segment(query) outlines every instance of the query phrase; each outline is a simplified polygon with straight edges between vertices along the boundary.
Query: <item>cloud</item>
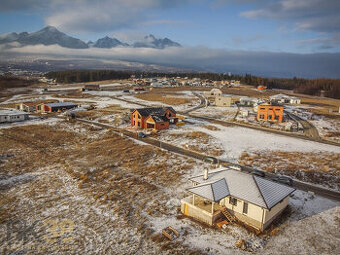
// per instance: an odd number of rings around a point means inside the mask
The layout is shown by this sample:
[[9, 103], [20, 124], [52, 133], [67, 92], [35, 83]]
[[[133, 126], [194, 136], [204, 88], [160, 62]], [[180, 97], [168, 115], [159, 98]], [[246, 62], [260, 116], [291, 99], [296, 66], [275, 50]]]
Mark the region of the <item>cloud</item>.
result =
[[251, 43], [255, 41], [257, 41], [263, 39], [267, 37], [266, 35], [258, 34], [254, 34], [254, 35], [247, 37], [236, 37], [232, 38], [233, 43], [237, 45]]
[[97, 48], [83, 49], [68, 49], [54, 45], [50, 46], [36, 45], [9, 49], [0, 49], [1, 55], [12, 54], [17, 54], [18, 59], [23, 56], [33, 56], [37, 58], [40, 56], [48, 56], [52, 58], [57, 56], [72, 59], [85, 58], [91, 60], [86, 62], [90, 64], [92, 59], [93, 61], [101, 60], [105, 61], [114, 60], [136, 62], [183, 68], [194, 68], [199, 70], [223, 72], [246, 73], [276, 77], [290, 77], [294, 76], [305, 77], [335, 77], [340, 78], [340, 53], [328, 54], [303, 54], [281, 53], [246, 51], [231, 51], [220, 49], [212, 49], [205, 47], [173, 47], [162, 50], [146, 48], [126, 48], [122, 47], [110, 49], [101, 49]]
[[[162, 20], [152, 15], [153, 11], [164, 10], [175, 8], [190, 2], [194, 2], [194, 0], [108, 0], [21, 0], [0, 0], [0, 12], [4, 13], [25, 10], [39, 10], [45, 20], [46, 24], [54, 26], [67, 32], [101, 32], [110, 31], [122, 28], [132, 28], [149, 21], [156, 19]], [[167, 21], [168, 25], [171, 22]]]
[[0, 7], [1, 5], [0, 12], [2, 13], [15, 11], [22, 10], [32, 9], [46, 7], [48, 4], [48, 2], [43, 0], [15, 0], [11, 1], [7, 0], [0, 0]]
[[125, 28], [133, 28], [138, 26], [147, 22], [151, 22], [155, 17], [151, 15], [152, 11], [173, 8], [175, 8], [191, 0], [183, 0], [185, 1], [175, 0], [170, 1], [164, 0], [81, 0], [69, 1], [61, 0], [52, 4], [51, 7], [51, 11], [45, 20], [48, 25], [52, 25], [67, 32], [73, 32], [77, 31], [86, 32], [99, 32], [110, 31]]
[[304, 40], [296, 41], [295, 43], [301, 45], [299, 46], [304, 47], [310, 45], [317, 45], [319, 49], [324, 50], [332, 49], [336, 48], [340, 48], [340, 33], [337, 33], [330, 37], [320, 37]]
[[267, 4], [258, 9], [243, 12], [239, 15], [251, 19], [258, 19], [267, 18], [267, 19], [284, 21], [293, 22], [297, 29], [306, 30], [310, 30], [318, 32], [340, 32], [340, 19], [339, 15], [340, 11], [340, 0], [334, 0], [282, 0], [273, 3]]

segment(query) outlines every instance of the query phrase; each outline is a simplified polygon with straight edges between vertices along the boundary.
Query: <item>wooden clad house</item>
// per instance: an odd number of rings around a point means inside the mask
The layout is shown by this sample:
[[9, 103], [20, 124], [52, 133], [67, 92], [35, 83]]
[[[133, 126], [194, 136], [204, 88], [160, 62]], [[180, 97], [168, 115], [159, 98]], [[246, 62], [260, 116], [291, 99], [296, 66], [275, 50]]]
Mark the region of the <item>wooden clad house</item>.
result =
[[146, 108], [134, 109], [131, 113], [131, 126], [134, 126], [143, 129], [150, 128], [158, 130], [165, 129], [169, 128], [169, 125], [173, 123], [173, 124], [177, 123], [178, 119], [176, 116], [176, 111], [171, 107], [154, 107], [152, 108]]

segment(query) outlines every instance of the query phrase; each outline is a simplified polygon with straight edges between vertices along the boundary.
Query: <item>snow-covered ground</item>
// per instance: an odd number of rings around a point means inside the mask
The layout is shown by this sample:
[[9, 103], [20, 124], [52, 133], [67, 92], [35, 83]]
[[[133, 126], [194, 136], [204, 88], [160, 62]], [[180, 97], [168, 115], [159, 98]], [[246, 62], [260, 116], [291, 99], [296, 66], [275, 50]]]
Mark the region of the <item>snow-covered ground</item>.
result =
[[238, 110], [238, 109], [236, 106], [232, 107], [223, 107], [209, 106], [207, 107], [201, 108], [194, 111], [189, 114], [197, 116], [203, 116], [208, 117], [215, 118], [220, 120], [231, 121], [233, 120]]
[[51, 118], [42, 119], [38, 117], [33, 117], [32, 115], [29, 119], [29, 120], [17, 122], [9, 123], [3, 123], [0, 125], [0, 129], [4, 129], [9, 128], [21, 126], [33, 125], [50, 124], [52, 125], [57, 123], [58, 122], [62, 121], [62, 119], [58, 118], [51, 117]]
[[[231, 161], [237, 161], [242, 152], [261, 151], [278, 151], [301, 152], [314, 152], [316, 153], [320, 151], [329, 152], [340, 153], [340, 148], [337, 146], [328, 145], [281, 135], [273, 134], [267, 132], [245, 128], [232, 126], [228, 127], [215, 124], [209, 124], [215, 126], [218, 130], [210, 130], [201, 126], [204, 125], [208, 125], [208, 122], [200, 121], [195, 120], [196, 124], [186, 125], [182, 127], [182, 130], [191, 131], [200, 131], [210, 135], [216, 139], [216, 147], [219, 147], [221, 143], [225, 151], [225, 153], [219, 158]], [[193, 119], [187, 119], [190, 121]]]
[[310, 123], [314, 125], [317, 129], [320, 136], [326, 139], [332, 140], [333, 141], [340, 142], [340, 135], [339, 137], [340, 131], [340, 118], [334, 119], [328, 118], [320, 115], [316, 116], [314, 115], [312, 120], [309, 120]]
[[[155, 218], [150, 218], [151, 223], [156, 231], [160, 231], [167, 226], [171, 226], [177, 229], [181, 233], [180, 240], [185, 244], [205, 251], [209, 254], [242, 254], [244, 252], [235, 247], [235, 243], [239, 240], [243, 239], [248, 243], [253, 251], [260, 254], [301, 254], [299, 253], [294, 253], [295, 249], [290, 252], [288, 247], [281, 253], [273, 248], [268, 248], [274, 246], [282, 246], [286, 244], [286, 233], [294, 231], [297, 227], [303, 225], [303, 229], [298, 230], [303, 233], [309, 232], [309, 229], [313, 229], [313, 225], [305, 224], [314, 222], [315, 218], [322, 217], [332, 217], [339, 213], [340, 202], [337, 202], [320, 197], [299, 190], [294, 192], [290, 201], [290, 215], [286, 221], [279, 227], [279, 233], [273, 236], [270, 235], [260, 236], [248, 232], [242, 227], [230, 225], [224, 230], [218, 230], [205, 227], [186, 218], [182, 219], [178, 219], [174, 216], [166, 216]], [[298, 242], [301, 249], [309, 246], [308, 240], [295, 240], [291, 237], [291, 241], [295, 243]], [[168, 207], [171, 208], [171, 205], [181, 202], [174, 198], [169, 201]], [[320, 226], [320, 231], [323, 232], [330, 226], [327, 224]], [[338, 238], [329, 233], [327, 236], [335, 242]]]
[[189, 110], [199, 105], [200, 103], [200, 99], [193, 94], [192, 91], [183, 91], [176, 93], [176, 95], [172, 94], [167, 96], [170, 98], [184, 98], [193, 100], [193, 102], [178, 105], [174, 105], [166, 104], [162, 102], [158, 101], [149, 101], [145, 100], [135, 97], [135, 94], [124, 94], [120, 97], [123, 99], [138, 103], [152, 107], [158, 107], [163, 106], [161, 107], [168, 106], [172, 106], [176, 111], [180, 111]]
[[[54, 85], [49, 87], [48, 89], [54, 91], [58, 91], [73, 90], [81, 88], [85, 87], [84, 86], [83, 84], [79, 85], [80, 84], [71, 84], [67, 85], [63, 84], [64, 85]], [[122, 86], [122, 84], [120, 83], [112, 83], [110, 84], [100, 84], [100, 87], [113, 87]]]

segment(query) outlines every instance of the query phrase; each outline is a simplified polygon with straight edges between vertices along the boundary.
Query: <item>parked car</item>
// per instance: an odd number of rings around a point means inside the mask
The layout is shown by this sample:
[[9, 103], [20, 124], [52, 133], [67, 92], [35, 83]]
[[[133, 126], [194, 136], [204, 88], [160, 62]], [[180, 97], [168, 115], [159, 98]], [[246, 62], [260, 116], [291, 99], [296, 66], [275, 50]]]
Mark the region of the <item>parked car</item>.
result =
[[147, 135], [142, 132], [138, 132], [138, 137], [143, 138], [147, 137], [145, 136]]
[[205, 157], [203, 160], [204, 162], [213, 164], [217, 164], [218, 163], [218, 159], [217, 159], [213, 157]]
[[256, 175], [261, 177], [265, 177], [265, 172], [258, 170], [253, 170], [251, 173], [251, 174]]
[[273, 181], [287, 185], [291, 186], [293, 185], [293, 181], [290, 177], [284, 176], [276, 176], [272, 178]]
[[235, 170], [242, 171], [242, 169], [240, 165], [235, 164], [232, 164], [228, 165], [228, 167]]
[[123, 90], [124, 93], [128, 93], [131, 92], [127, 89]]

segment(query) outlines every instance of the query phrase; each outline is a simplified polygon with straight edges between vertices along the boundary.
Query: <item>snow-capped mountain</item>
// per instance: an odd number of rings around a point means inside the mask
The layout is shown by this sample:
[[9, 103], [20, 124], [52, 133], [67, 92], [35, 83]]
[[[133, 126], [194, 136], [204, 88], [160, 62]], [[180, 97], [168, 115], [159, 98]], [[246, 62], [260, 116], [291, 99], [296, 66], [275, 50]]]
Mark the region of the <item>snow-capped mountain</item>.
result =
[[27, 45], [38, 45], [36, 44], [51, 45], [56, 44], [68, 48], [81, 49], [88, 48], [87, 44], [79, 39], [69, 36], [61, 32], [53, 26], [48, 26], [38, 31], [30, 33], [24, 32], [19, 34], [13, 33], [7, 34], [0, 36], [0, 44], [4, 43], [17, 42], [24, 46]]
[[[107, 36], [103, 38], [99, 39], [95, 42], [90, 41], [87, 43], [81, 40], [67, 35], [56, 28], [52, 26], [48, 26], [38, 31], [30, 33], [26, 32], [19, 33], [12, 33], [4, 34], [0, 35], [0, 44], [5, 44], [16, 42], [22, 46], [43, 44], [44, 45], [54, 45], [56, 44], [66, 48], [81, 49], [85, 49], [90, 47], [103, 48], [113, 48], [118, 46], [125, 47], [133, 47], [138, 48], [143, 47], [148, 48], [163, 49], [167, 47], [182, 47], [179, 43], [173, 41], [167, 38], [159, 39], [152, 35], [145, 36], [143, 40], [133, 43], [130, 46], [128, 43], [122, 42], [115, 38], [111, 38]], [[10, 44], [9, 47], [13, 47]]]
[[151, 34], [143, 38], [145, 39], [139, 42], [135, 42], [133, 45], [133, 47], [141, 47], [152, 48], [163, 49], [167, 47], [180, 47], [182, 46], [178, 43], [171, 40], [167, 38], [162, 39], [158, 39], [154, 36]]
[[126, 43], [124, 43], [115, 38], [111, 38], [107, 36], [106, 37], [99, 39], [93, 44], [93, 47], [102, 48], [111, 48], [119, 46], [130, 46]]

